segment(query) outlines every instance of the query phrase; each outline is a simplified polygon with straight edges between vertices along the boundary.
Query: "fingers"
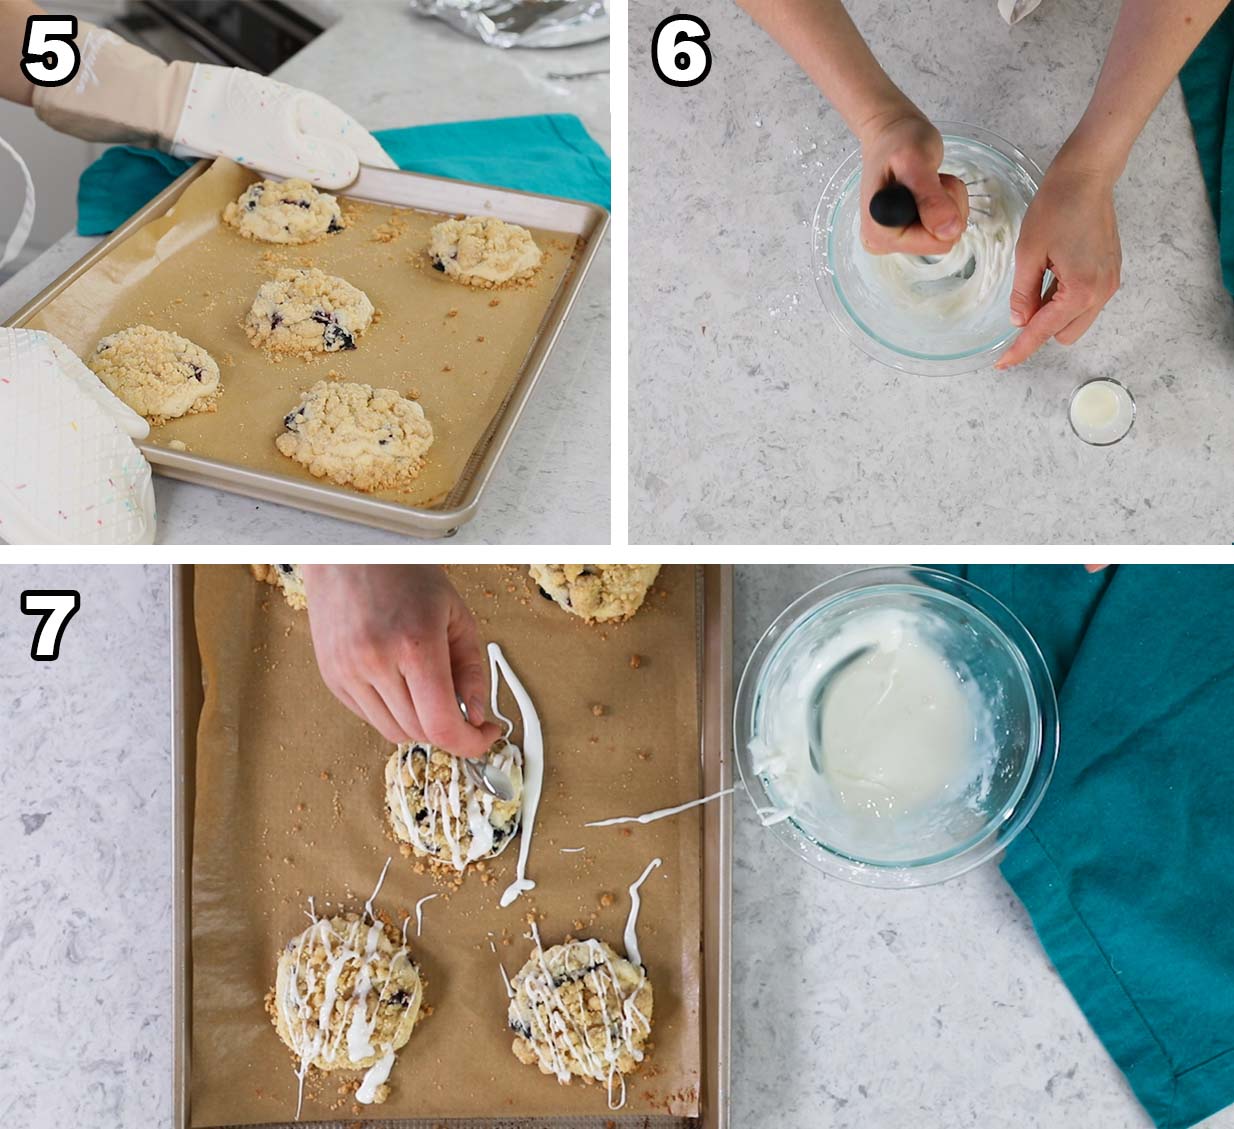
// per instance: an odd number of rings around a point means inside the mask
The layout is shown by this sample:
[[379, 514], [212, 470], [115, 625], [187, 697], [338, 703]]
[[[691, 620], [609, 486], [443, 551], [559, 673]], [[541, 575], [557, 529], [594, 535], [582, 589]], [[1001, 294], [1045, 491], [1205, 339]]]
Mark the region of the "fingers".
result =
[[963, 181], [948, 174], [941, 174], [924, 163], [897, 172], [897, 178], [911, 190], [916, 201], [921, 225], [927, 233], [950, 247], [963, 233], [968, 215], [968, 203], [967, 188]]
[[1012, 324], [1019, 327], [1026, 326], [1042, 305], [1042, 283], [1047, 267], [1047, 257], [1045, 251], [1022, 236], [1015, 250], [1013, 286], [1010, 302]]
[[366, 683], [350, 686], [349, 691], [354, 703], [352, 708], [362, 716], [389, 741], [399, 745], [408, 739], [400, 725], [396, 722], [376, 688]]
[[1083, 299], [1070, 293], [1064, 294], [1062, 288], [1038, 310], [1012, 345], [1001, 357], [995, 367], [1000, 370], [1011, 368], [1027, 359], [1043, 345], [1072, 322], [1086, 308]]
[[1109, 567], [1107, 564], [1087, 564], [1083, 566], [1087, 572], [1091, 574], [1099, 572]]
[[[1099, 269], [1082, 273], [1078, 279], [1070, 272], [1056, 281], [1053, 293], [1037, 306], [1019, 337], [995, 365], [1001, 371], [1024, 361], [1052, 337], [1064, 345], [1073, 344], [1090, 328], [1118, 287], [1117, 267], [1109, 269]], [[1016, 274], [1012, 302], [1015, 310], [1016, 291], [1021, 285], [1021, 266], [1017, 257]], [[1036, 265], [1025, 268], [1025, 279], [1032, 278], [1038, 269]], [[1021, 309], [1026, 292], [1020, 291]], [[1040, 287], [1039, 275], [1034, 285]]]
[[[897, 172], [896, 179], [911, 190], [917, 203], [920, 221], [903, 228], [888, 228], [877, 224], [870, 215], [867, 200], [862, 216], [862, 244], [872, 254], [902, 253], [921, 255], [944, 255], [950, 250], [963, 232], [969, 214], [967, 188], [962, 180], [950, 175], [931, 172], [925, 176], [916, 176], [912, 183]], [[954, 234], [942, 235], [942, 228]]]
[[468, 612], [453, 618], [448, 634], [448, 642], [453, 680], [456, 693], [467, 703], [467, 720], [475, 728], [485, 725], [487, 688], [486, 664], [480, 644], [475, 622]]
[[1067, 346], [1074, 344], [1096, 321], [1103, 306], [1096, 306], [1073, 321], [1061, 331], [1055, 335], [1055, 339], [1061, 344]]
[[381, 671], [373, 681], [373, 685], [393, 719], [402, 735], [398, 742], [427, 740], [424, 729], [413, 703], [407, 683], [396, 668], [392, 667]]
[[414, 640], [400, 667], [411, 690], [416, 712], [428, 740], [443, 749], [458, 756], [473, 757], [483, 755], [499, 734], [498, 728], [489, 722], [479, 729], [467, 723], [458, 705], [447, 638], [443, 634]]

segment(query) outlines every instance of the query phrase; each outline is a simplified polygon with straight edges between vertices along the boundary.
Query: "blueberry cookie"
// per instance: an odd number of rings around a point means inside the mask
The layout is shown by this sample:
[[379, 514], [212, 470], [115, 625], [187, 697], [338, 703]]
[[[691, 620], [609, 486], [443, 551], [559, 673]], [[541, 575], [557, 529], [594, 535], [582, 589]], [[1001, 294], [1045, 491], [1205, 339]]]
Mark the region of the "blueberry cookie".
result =
[[573, 941], [543, 950], [537, 937], [530, 959], [511, 982], [508, 1023], [516, 1035], [512, 1050], [521, 1063], [538, 1065], [542, 1073], [555, 1075], [560, 1083], [569, 1083], [574, 1076], [606, 1085], [610, 1109], [624, 1104], [625, 1075], [635, 1072], [643, 1060], [652, 1020], [653, 992], [645, 970], [618, 956], [608, 945], [595, 939]]
[[478, 287], [498, 287], [512, 281], [531, 276], [541, 263], [542, 254], [528, 229], [495, 218], [469, 217], [461, 220], [453, 219], [436, 224], [430, 231], [429, 257], [433, 267], [455, 281]]
[[368, 1070], [357, 1097], [362, 1101], [383, 1101], [389, 1091], [384, 1082], [396, 1052], [408, 1042], [420, 1014], [423, 993], [421, 976], [400, 933], [391, 926], [355, 913], [327, 918], [315, 918], [310, 926], [286, 945], [278, 960], [275, 988], [266, 995], [265, 1006], [280, 1037], [296, 1057], [301, 1084], [311, 1066], [323, 1071]]
[[237, 201], [228, 204], [223, 213], [223, 220], [246, 238], [266, 243], [305, 244], [343, 230], [345, 225], [338, 201], [331, 195], [319, 191], [305, 179], [290, 179], [283, 182], [261, 180], [251, 185]]
[[159, 330], [147, 325], [137, 325], [106, 336], [99, 341], [87, 364], [106, 386], [131, 408], [157, 425], [188, 414], [215, 411], [221, 390], [218, 364], [201, 347], [172, 332]]
[[274, 279], [262, 284], [245, 319], [245, 329], [251, 344], [274, 352], [301, 355], [355, 349], [357, 340], [373, 321], [374, 307], [366, 294], [346, 281], [315, 268], [283, 268]]
[[431, 745], [422, 743], [399, 745], [387, 763], [385, 772], [387, 816], [396, 839], [410, 845], [413, 854], [445, 863], [461, 872], [472, 862], [498, 856], [518, 832], [522, 801], [522, 757], [519, 748], [501, 739], [490, 750], [487, 758], [511, 780], [514, 798], [505, 802], [475, 787], [454, 756]]
[[390, 389], [376, 389], [364, 383], [320, 381], [302, 395], [300, 405], [287, 414], [283, 422], [287, 430], [275, 439], [278, 451], [304, 465], [314, 475], [365, 491], [408, 488], [420, 472], [433, 439], [433, 430], [420, 405]]
[[542, 564], [530, 566], [529, 572], [544, 596], [553, 600], [567, 611], [590, 622], [628, 619], [640, 608], [661, 567], [657, 565], [580, 565]]
[[303, 610], [307, 608], [307, 598], [300, 566], [296, 564], [251, 564], [250, 567], [256, 579], [281, 589], [286, 602], [294, 609]]

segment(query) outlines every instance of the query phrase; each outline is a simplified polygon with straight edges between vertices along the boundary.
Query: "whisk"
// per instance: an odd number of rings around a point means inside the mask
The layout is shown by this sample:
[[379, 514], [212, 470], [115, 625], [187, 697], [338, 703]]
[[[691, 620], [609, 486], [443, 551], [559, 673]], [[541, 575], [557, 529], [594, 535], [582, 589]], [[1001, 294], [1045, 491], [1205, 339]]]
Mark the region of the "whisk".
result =
[[[901, 183], [892, 182], [874, 194], [869, 205], [870, 215], [880, 226], [902, 228], [907, 227], [919, 220], [917, 203], [910, 189]], [[973, 192], [972, 187], [985, 187], [989, 181], [984, 176], [963, 182], [969, 188], [970, 212], [990, 218], [992, 214], [988, 208], [972, 204], [974, 200], [991, 200], [991, 194], [987, 192]]]

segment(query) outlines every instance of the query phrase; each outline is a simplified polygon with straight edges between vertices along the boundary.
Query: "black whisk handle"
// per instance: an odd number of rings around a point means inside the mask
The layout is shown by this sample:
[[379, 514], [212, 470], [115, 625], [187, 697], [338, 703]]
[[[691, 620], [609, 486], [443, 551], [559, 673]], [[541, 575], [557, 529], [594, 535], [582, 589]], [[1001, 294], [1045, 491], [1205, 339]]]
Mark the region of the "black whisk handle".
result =
[[915, 199], [910, 189], [905, 185], [893, 182], [876, 192], [870, 202], [869, 209], [871, 217], [881, 226], [896, 228], [908, 227], [919, 220], [919, 214]]

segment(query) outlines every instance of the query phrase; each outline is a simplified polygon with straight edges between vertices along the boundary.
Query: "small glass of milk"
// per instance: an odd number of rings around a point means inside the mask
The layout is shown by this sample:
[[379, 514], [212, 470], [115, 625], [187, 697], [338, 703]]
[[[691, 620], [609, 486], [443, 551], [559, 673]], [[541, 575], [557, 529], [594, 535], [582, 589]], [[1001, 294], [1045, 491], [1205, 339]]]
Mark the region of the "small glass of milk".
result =
[[1069, 421], [1074, 432], [1083, 442], [1096, 446], [1111, 445], [1120, 441], [1129, 433], [1136, 417], [1136, 404], [1129, 390], [1113, 378], [1096, 378], [1080, 385], [1072, 393], [1069, 408]]

